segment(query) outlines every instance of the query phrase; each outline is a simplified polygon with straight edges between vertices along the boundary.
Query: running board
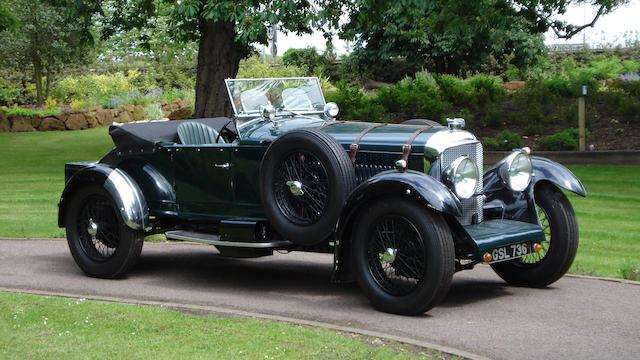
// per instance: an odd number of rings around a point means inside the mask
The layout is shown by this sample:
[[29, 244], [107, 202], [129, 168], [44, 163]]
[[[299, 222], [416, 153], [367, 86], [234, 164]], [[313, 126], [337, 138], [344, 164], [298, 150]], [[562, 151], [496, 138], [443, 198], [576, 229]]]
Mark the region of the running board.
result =
[[170, 231], [165, 233], [166, 237], [173, 240], [192, 241], [211, 245], [244, 248], [249, 248], [264, 249], [285, 247], [293, 244], [288, 241], [256, 242], [242, 242], [226, 241], [220, 240], [220, 236], [211, 234], [194, 232], [192, 231]]

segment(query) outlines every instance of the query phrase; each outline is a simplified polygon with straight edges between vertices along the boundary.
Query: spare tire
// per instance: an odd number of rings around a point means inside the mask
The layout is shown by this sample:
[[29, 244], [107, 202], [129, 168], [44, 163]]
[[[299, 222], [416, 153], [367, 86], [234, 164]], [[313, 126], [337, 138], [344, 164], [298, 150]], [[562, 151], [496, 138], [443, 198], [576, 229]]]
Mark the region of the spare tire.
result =
[[289, 132], [274, 141], [268, 149], [262, 161], [260, 169], [260, 189], [262, 203], [268, 218], [275, 230], [286, 239], [296, 244], [305, 246], [317, 244], [329, 237], [334, 231], [344, 203], [356, 184], [355, 170], [344, 148], [337, 143], [331, 136], [317, 129], [302, 129]]
[[400, 124], [405, 125], [416, 125], [435, 126], [443, 126], [443, 125], [435, 121], [427, 119], [412, 119], [404, 121]]

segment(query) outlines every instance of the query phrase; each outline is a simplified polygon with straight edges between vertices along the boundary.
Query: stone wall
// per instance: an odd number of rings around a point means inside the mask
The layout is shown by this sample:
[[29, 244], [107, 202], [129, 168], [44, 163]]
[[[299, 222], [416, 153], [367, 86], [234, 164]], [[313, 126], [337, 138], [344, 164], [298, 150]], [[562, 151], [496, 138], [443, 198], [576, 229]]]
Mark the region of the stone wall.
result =
[[[64, 111], [60, 115], [43, 117], [37, 116], [12, 116], [8, 117], [0, 110], [0, 132], [17, 132], [40, 131], [67, 130], [77, 130], [111, 125], [114, 122], [125, 123], [133, 121], [145, 120], [146, 114], [143, 106], [139, 105], [130, 105], [114, 109], [106, 109], [99, 107], [87, 109], [77, 112]], [[172, 120], [186, 119], [191, 117], [192, 113], [191, 108], [188, 103], [182, 100], [178, 100], [173, 102], [160, 104], [165, 116]]]

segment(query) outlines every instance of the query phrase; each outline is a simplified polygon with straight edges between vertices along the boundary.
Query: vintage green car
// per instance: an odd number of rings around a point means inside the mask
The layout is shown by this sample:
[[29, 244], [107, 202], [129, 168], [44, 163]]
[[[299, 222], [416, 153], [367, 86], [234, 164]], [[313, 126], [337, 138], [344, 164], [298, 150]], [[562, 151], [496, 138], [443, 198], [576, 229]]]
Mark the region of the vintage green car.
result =
[[464, 130], [463, 119], [448, 119], [447, 127], [428, 120], [415, 119], [399, 124], [336, 121], [338, 106], [325, 101], [317, 78], [280, 78], [276, 79], [238, 79], [225, 81], [235, 114], [234, 119], [218, 118], [122, 124], [109, 127], [116, 147], [97, 162], [68, 163], [65, 167], [66, 183], [59, 205], [59, 227], [65, 227], [69, 246], [77, 265], [89, 276], [104, 278], [121, 277], [137, 262], [146, 234], [165, 234], [167, 239], [199, 242], [216, 246], [222, 256], [255, 257], [270, 255], [276, 250], [334, 253], [334, 280], [356, 281], [374, 306], [382, 311], [400, 314], [421, 314], [434, 306], [446, 296], [455, 271], [470, 269], [480, 262], [489, 263], [499, 276], [511, 284], [544, 288], [564, 275], [574, 259], [578, 243], [578, 227], [573, 209], [560, 188], [585, 196], [585, 188], [570, 171], [555, 162], [530, 155], [529, 148], [517, 149], [483, 174], [483, 147], [474, 135]]

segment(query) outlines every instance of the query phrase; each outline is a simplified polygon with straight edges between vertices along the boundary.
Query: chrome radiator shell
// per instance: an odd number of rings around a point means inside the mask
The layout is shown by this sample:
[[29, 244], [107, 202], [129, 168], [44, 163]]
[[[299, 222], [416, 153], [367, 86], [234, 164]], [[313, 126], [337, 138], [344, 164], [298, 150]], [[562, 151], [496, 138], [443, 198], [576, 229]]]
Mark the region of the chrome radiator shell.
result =
[[[440, 155], [437, 164], [436, 172], [431, 172], [431, 175], [442, 181], [441, 177], [442, 171], [448, 167], [454, 160], [461, 156], [467, 156], [477, 165], [479, 172], [479, 179], [476, 188], [476, 193], [481, 193], [483, 189], [483, 150], [480, 141], [473, 141], [460, 144], [444, 149]], [[465, 199], [460, 199], [463, 211], [463, 215], [457, 219], [465, 226], [473, 223], [480, 223], [483, 219], [483, 214], [484, 196], [480, 195]]]

